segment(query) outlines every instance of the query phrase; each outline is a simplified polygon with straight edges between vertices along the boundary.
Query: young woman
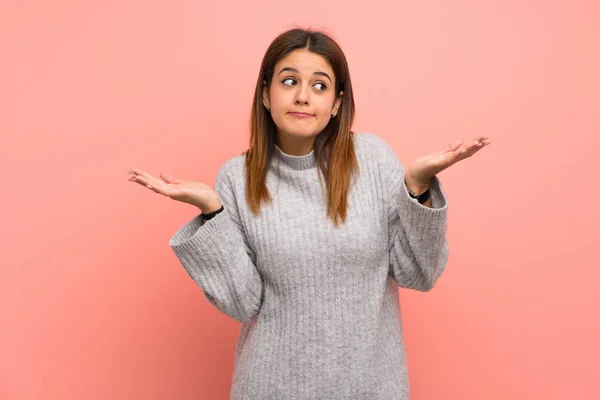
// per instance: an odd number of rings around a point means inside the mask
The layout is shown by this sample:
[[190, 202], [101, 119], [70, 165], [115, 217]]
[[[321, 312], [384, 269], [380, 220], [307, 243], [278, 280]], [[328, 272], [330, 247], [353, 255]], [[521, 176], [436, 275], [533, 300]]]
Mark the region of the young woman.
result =
[[185, 181], [164, 173], [157, 177], [133, 168], [131, 180], [167, 197], [196, 206], [201, 213], [176, 232], [169, 243], [185, 269], [216, 308], [242, 323], [235, 355], [231, 399], [409, 399], [409, 386], [397, 287], [426, 291], [433, 287], [447, 265], [448, 247], [446, 238], [447, 202], [437, 173], [470, 156], [490, 143], [487, 137], [451, 144], [446, 150], [421, 157], [406, 171], [387, 142], [373, 134], [351, 132], [355, 110], [351, 82], [345, 55], [333, 39], [318, 31], [293, 29], [278, 36], [269, 47], [262, 61], [252, 108], [250, 145], [247, 151], [226, 161], [217, 174], [214, 191], [208, 185], [195, 181]]

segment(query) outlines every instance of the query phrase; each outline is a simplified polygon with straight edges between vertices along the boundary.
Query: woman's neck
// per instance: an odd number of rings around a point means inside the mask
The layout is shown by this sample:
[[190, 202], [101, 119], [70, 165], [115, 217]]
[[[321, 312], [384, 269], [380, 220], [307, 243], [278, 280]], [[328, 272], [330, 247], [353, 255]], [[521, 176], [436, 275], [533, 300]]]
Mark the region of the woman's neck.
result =
[[286, 135], [278, 134], [277, 144], [280, 149], [285, 153], [292, 156], [303, 156], [313, 152], [316, 137], [302, 137]]

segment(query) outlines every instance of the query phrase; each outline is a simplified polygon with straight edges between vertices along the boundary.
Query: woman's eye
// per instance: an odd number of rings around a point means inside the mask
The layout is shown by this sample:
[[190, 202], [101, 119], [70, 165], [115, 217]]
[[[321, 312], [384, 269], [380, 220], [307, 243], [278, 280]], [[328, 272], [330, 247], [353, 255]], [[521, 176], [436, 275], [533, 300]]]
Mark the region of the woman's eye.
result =
[[319, 82], [314, 85], [320, 85], [320, 87], [318, 87], [318, 90], [322, 91], [326, 89], [327, 88], [325, 84]]
[[[318, 91], [322, 91], [326, 90], [327, 86], [324, 83], [318, 82], [313, 85], [313, 86], [317, 88]], [[282, 81], [283, 84], [288, 86], [293, 85], [296, 83], [295, 79], [293, 78], [287, 78]]]

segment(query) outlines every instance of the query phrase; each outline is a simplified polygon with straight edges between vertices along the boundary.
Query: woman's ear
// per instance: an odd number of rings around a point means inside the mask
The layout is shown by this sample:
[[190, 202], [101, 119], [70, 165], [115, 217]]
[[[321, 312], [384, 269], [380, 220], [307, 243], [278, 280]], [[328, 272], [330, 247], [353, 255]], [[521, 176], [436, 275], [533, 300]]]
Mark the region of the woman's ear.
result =
[[338, 97], [336, 99], [334, 103], [334, 107], [332, 109], [332, 117], [334, 117], [337, 115], [339, 108], [341, 105], [343, 97], [343, 91], [340, 91], [340, 93]]
[[263, 80], [263, 89], [262, 94], [263, 104], [266, 109], [267, 107], [267, 110], [270, 110], [270, 105], [268, 89], [267, 84], [265, 80]]

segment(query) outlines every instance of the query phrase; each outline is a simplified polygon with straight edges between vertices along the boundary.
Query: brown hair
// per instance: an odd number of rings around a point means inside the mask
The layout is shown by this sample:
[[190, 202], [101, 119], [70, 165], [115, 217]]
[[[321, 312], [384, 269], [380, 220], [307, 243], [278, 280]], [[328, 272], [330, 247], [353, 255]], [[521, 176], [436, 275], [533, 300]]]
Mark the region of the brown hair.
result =
[[331, 119], [323, 131], [316, 136], [314, 150], [318, 165], [327, 186], [327, 216], [332, 218], [335, 226], [346, 220], [348, 194], [351, 184], [350, 180], [353, 173], [358, 171], [358, 164], [354, 150], [353, 133], [351, 129], [355, 113], [355, 107], [349, 71], [345, 56], [338, 44], [326, 34], [315, 30], [295, 28], [281, 34], [272, 41], [264, 56], [257, 81], [251, 113], [251, 128], [250, 145], [246, 153], [246, 197], [250, 210], [256, 215], [259, 211], [262, 202], [269, 203], [271, 199], [266, 183], [266, 176], [277, 141], [277, 130], [273, 120], [263, 105], [263, 86], [270, 87], [276, 63], [294, 50], [304, 49], [320, 55], [326, 59], [333, 70], [336, 80], [336, 99], [343, 90], [343, 100], [336, 116]]

